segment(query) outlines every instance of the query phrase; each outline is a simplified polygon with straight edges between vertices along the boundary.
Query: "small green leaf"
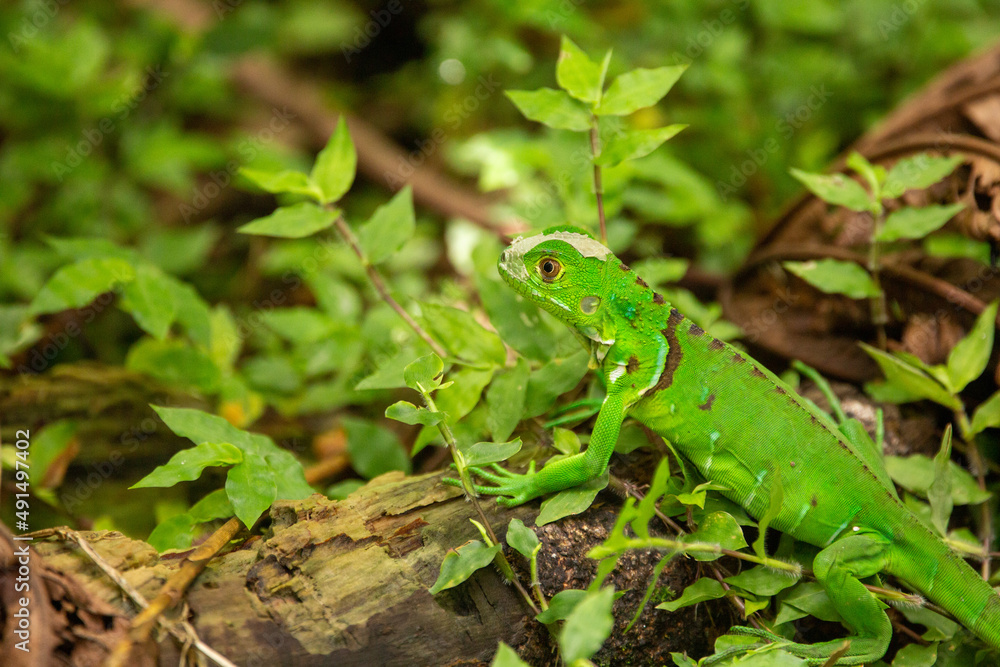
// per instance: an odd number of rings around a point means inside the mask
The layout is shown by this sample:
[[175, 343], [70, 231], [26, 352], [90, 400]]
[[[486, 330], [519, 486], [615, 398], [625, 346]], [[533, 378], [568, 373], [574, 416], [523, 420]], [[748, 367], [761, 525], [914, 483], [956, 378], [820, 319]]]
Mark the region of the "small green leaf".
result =
[[487, 426], [495, 440], [505, 440], [510, 436], [523, 416], [529, 373], [529, 365], [523, 357], [519, 357], [515, 366], [495, 376], [488, 388], [485, 395], [487, 407]]
[[323, 204], [337, 201], [350, 189], [355, 177], [357, 158], [355, 149], [343, 115], [341, 115], [336, 128], [324, 149], [319, 153], [310, 175], [310, 179], [320, 190]]
[[147, 539], [148, 544], [161, 553], [171, 549], [186, 549], [191, 547], [195, 536], [195, 528], [199, 523], [188, 513], [182, 513], [170, 517], [159, 523], [150, 533]]
[[977, 318], [970, 332], [951, 349], [947, 362], [947, 370], [952, 384], [951, 389], [957, 394], [972, 381], [981, 375], [989, 360], [992, 351], [996, 324], [996, 318], [999, 301], [992, 301]]
[[354, 469], [366, 480], [393, 470], [410, 471], [410, 462], [395, 433], [369, 421], [353, 418], [343, 418], [341, 422], [348, 436], [348, 451]]
[[665, 142], [688, 126], [684, 124], [675, 124], [668, 126], [654, 129], [625, 131], [612, 137], [602, 149], [600, 155], [595, 159], [595, 163], [602, 166], [610, 167], [615, 166], [627, 160], [641, 158], [652, 152]]
[[589, 131], [591, 123], [590, 114], [584, 106], [564, 91], [547, 88], [541, 88], [534, 91], [510, 90], [504, 93], [510, 99], [526, 118], [556, 129], [579, 131]]
[[305, 195], [317, 200], [322, 200], [322, 193], [316, 184], [312, 182], [306, 174], [294, 170], [268, 171], [243, 167], [238, 172], [260, 188], [271, 193], [284, 193]]
[[150, 473], [134, 484], [129, 488], [170, 487], [181, 481], [191, 481], [199, 478], [204, 468], [212, 466], [230, 466], [238, 464], [243, 460], [243, 452], [233, 444], [205, 442], [180, 451], [173, 455], [166, 464], [158, 466]]
[[406, 365], [403, 372], [404, 380], [407, 387], [422, 393], [430, 393], [440, 386], [443, 375], [443, 361], [435, 354], [431, 353], [420, 357]]
[[443, 560], [437, 580], [429, 590], [430, 594], [435, 595], [442, 591], [456, 586], [464, 582], [476, 571], [490, 564], [502, 547], [498, 544], [488, 548], [482, 541], [475, 540], [467, 543], [455, 550], [450, 550]]
[[881, 184], [886, 176], [885, 170], [882, 166], [877, 167], [873, 166], [865, 157], [856, 151], [852, 151], [845, 164], [863, 177], [868, 184], [870, 192], [875, 193], [879, 193], [881, 188]]
[[798, 581], [798, 577], [793, 577], [786, 573], [778, 572], [762, 565], [755, 567], [726, 578], [726, 582], [756, 596], [766, 597], [775, 595], [781, 591], [792, 586]]
[[150, 265], [143, 264], [136, 269], [135, 279], [124, 286], [120, 306], [132, 315], [138, 325], [156, 339], [164, 340], [176, 315], [177, 308], [172, 287], [160, 270]]
[[904, 239], [919, 239], [940, 228], [966, 206], [960, 202], [945, 206], [933, 205], [918, 208], [906, 207], [896, 210], [887, 217], [884, 225], [877, 235], [877, 239], [884, 242], [889, 242]]
[[587, 659], [596, 653], [610, 635], [614, 624], [612, 609], [615, 596], [613, 587], [606, 587], [596, 592], [588, 592], [585, 598], [578, 603], [570, 614], [559, 634], [558, 641], [562, 657], [566, 664], [572, 665], [575, 661]]
[[333, 225], [339, 213], [319, 206], [309, 202], [303, 202], [278, 208], [271, 214], [240, 226], [237, 231], [241, 233], [286, 238], [302, 238], [316, 233]]
[[556, 68], [556, 77], [558, 85], [573, 97], [585, 103], [593, 104], [600, 100], [604, 78], [610, 58], [610, 51], [601, 64], [595, 63], [574, 43], [563, 34], [561, 41], [561, 47]]
[[[817, 582], [809, 581], [798, 583], [783, 599], [779, 612], [775, 620], [775, 625], [807, 615], [811, 615], [821, 620], [832, 622], [840, 621], [841, 617], [834, 607], [822, 585]], [[799, 615], [790, 612], [789, 608], [797, 610]]]
[[565, 620], [572, 612], [581, 601], [587, 597], [587, 591], [578, 589], [566, 589], [555, 594], [549, 601], [549, 608], [534, 617], [539, 622], [545, 624], [550, 624], [560, 620]]
[[45, 314], [84, 306], [103, 293], [116, 289], [119, 285], [126, 284], [135, 278], [135, 270], [130, 263], [122, 259], [93, 257], [81, 260], [58, 269], [35, 296], [29, 308], [30, 315]]
[[475, 316], [467, 311], [431, 303], [421, 303], [422, 316], [420, 320], [432, 337], [441, 342], [456, 357], [472, 365], [479, 367], [502, 367], [506, 360], [506, 353], [502, 340], [495, 332], [488, 331], [476, 321]]
[[225, 488], [235, 514], [248, 528], [252, 527], [262, 513], [268, 509], [277, 497], [277, 490], [272, 471], [263, 457], [252, 453], [244, 453], [243, 460], [228, 471]]
[[792, 175], [801, 182], [816, 196], [830, 204], [842, 206], [855, 211], [866, 211], [871, 209], [873, 203], [870, 196], [858, 182], [841, 174], [824, 175], [806, 172], [794, 168], [790, 170]]
[[878, 288], [867, 271], [856, 263], [832, 259], [805, 261], [786, 261], [781, 264], [789, 271], [825, 293], [840, 294], [856, 299], [870, 298], [878, 295]]
[[[922, 497], [927, 496], [935, 474], [935, 465], [933, 460], [924, 455], [916, 454], [908, 457], [886, 456], [885, 460], [886, 468], [892, 480], [908, 491]], [[953, 505], [979, 504], [990, 498], [992, 493], [980, 489], [976, 480], [971, 474], [952, 461], [949, 465], [952, 484], [951, 493]]]
[[422, 407], [420, 408], [411, 403], [401, 400], [389, 406], [385, 411], [385, 417], [408, 424], [413, 425], [419, 424], [424, 425], [436, 425], [444, 419], [444, 415], [440, 412], [432, 411]]
[[894, 356], [863, 343], [858, 344], [877, 362], [886, 378], [886, 384], [898, 387], [908, 396], [914, 398], [926, 398], [954, 410], [962, 410], [962, 403], [945, 389], [939, 382], [928, 376], [919, 369]]
[[194, 520], [201, 523], [210, 521], [221, 518], [226, 518], [233, 515], [233, 508], [224, 489], [219, 488], [209, 493], [191, 507], [188, 513]]
[[568, 516], [580, 513], [589, 508], [599, 492], [607, 486], [609, 479], [608, 471], [606, 469], [603, 474], [580, 485], [564, 490], [542, 502], [540, 512], [535, 522], [535, 526], [542, 526]]
[[938, 651], [938, 643], [932, 643], [926, 646], [914, 643], [902, 647], [896, 654], [892, 663], [892, 667], [932, 667], [937, 663]]
[[952, 172], [965, 159], [963, 155], [943, 156], [931, 156], [925, 153], [899, 160], [888, 172], [882, 194], [884, 198], [892, 198], [901, 196], [906, 190], [926, 188], [936, 183]]
[[516, 550], [527, 559], [531, 559], [540, 546], [540, 542], [534, 531], [524, 525], [520, 519], [515, 518], [510, 521], [506, 537], [507, 544], [512, 548]]
[[613, 81], [595, 112], [599, 115], [628, 115], [640, 109], [654, 105], [667, 94], [686, 69], [686, 64], [652, 69], [638, 68], [620, 75]]
[[[702, 519], [699, 523], [697, 532], [682, 537], [681, 541], [688, 543], [697, 542], [717, 544], [724, 549], [737, 550], [747, 546], [742, 530], [734, 518], [726, 512], [713, 512]], [[706, 561], [716, 560], [723, 554], [700, 552], [692, 552], [688, 554], [695, 560]]]
[[521, 660], [517, 653], [513, 649], [503, 642], [499, 642], [497, 653], [496, 653], [490, 667], [530, 667], [529, 664]]
[[77, 432], [78, 427], [75, 421], [64, 419], [48, 423], [32, 436], [30, 454], [30, 466], [28, 470], [30, 483], [41, 488], [50, 488], [59, 482], [60, 474], [45, 480], [50, 466], [70, 445]]
[[458, 445], [465, 460], [465, 464], [469, 466], [481, 466], [506, 460], [518, 452], [522, 445], [521, 439], [517, 438], [511, 441], [499, 443], [489, 442], [480, 442], [470, 445]]
[[399, 250], [413, 235], [415, 228], [415, 216], [410, 185], [402, 189], [387, 203], [378, 207], [368, 221], [358, 229], [357, 236], [365, 255], [371, 263], [376, 264], [383, 262]]
[[971, 422], [971, 435], [975, 435], [987, 428], [993, 428], [1000, 427], [1000, 390], [991, 395], [987, 400], [980, 404], [973, 414]]
[[581, 451], [582, 445], [579, 437], [573, 430], [557, 427], [553, 429], [553, 447], [562, 454], [567, 455], [577, 454]]
[[158, 340], [146, 337], [141, 339], [130, 348], [126, 357], [125, 366], [129, 369], [158, 379], [177, 388], [193, 389], [205, 394], [211, 394], [218, 391], [221, 380], [221, 374], [206, 353], [182, 340], [174, 339]]
[[714, 579], [703, 577], [685, 588], [682, 594], [674, 600], [659, 604], [656, 608], [672, 612], [682, 608], [706, 601], [724, 597], [726, 592], [721, 583]]
[[949, 423], [945, 428], [940, 449], [934, 459], [934, 473], [933, 480], [928, 488], [927, 495], [932, 511], [931, 517], [934, 526], [942, 536], [947, 535], [948, 531], [948, 523], [953, 508], [952, 495], [952, 481], [950, 464], [952, 436], [951, 425]]

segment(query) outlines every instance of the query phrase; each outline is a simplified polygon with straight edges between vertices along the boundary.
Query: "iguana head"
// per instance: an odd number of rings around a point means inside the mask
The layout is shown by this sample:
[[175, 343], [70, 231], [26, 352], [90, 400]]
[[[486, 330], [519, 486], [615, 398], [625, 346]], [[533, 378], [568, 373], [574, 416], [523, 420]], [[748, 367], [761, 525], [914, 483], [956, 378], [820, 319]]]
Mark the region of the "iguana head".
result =
[[595, 326], [602, 303], [604, 269], [609, 258], [613, 259], [612, 251], [582, 231], [571, 228], [562, 227], [547, 229], [543, 234], [517, 239], [501, 254], [497, 269], [504, 280], [517, 292], [551, 313], [564, 322], [582, 329]]

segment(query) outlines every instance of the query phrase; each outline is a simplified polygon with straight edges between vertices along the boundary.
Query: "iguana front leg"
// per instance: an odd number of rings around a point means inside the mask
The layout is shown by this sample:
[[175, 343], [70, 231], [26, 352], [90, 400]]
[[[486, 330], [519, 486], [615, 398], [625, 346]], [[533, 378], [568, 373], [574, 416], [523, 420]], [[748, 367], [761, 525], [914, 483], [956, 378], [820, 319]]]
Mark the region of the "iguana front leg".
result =
[[838, 540], [824, 549], [815, 557], [813, 566], [814, 574], [845, 623], [855, 633], [847, 638], [812, 644], [788, 642], [785, 638], [755, 628], [738, 626], [731, 629], [729, 633], [756, 636], [771, 642], [777, 642], [785, 650], [806, 660], [810, 665], [821, 665], [828, 661], [831, 654], [842, 647], [846, 639], [851, 642], [847, 652], [837, 660], [836, 665], [856, 665], [876, 661], [884, 655], [891, 637], [891, 624], [880, 601], [862, 584], [861, 579], [874, 575], [885, 567], [888, 544], [883, 536], [870, 533], [859, 532]]
[[640, 360], [635, 354], [623, 355], [624, 346], [615, 345], [610, 348], [603, 362], [607, 388], [607, 395], [598, 414], [588, 447], [584, 452], [551, 462], [537, 473], [531, 467], [526, 474], [511, 473], [497, 466], [492, 473], [476, 467], [470, 470], [493, 485], [474, 485], [476, 492], [501, 496], [497, 502], [507, 506], [517, 505], [547, 493], [563, 490], [586, 482], [600, 475], [606, 470], [628, 408], [640, 399], [642, 389], [655, 383], [665, 357], [653, 346], [647, 346], [646, 360]]

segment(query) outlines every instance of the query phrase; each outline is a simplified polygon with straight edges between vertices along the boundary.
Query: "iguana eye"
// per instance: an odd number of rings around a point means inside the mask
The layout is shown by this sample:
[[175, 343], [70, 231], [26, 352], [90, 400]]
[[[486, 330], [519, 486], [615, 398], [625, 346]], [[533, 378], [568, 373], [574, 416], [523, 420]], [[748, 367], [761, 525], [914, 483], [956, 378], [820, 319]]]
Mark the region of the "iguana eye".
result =
[[549, 257], [541, 259], [538, 264], [538, 268], [543, 280], [550, 282], [556, 278], [561, 273], [561, 265], [556, 259]]

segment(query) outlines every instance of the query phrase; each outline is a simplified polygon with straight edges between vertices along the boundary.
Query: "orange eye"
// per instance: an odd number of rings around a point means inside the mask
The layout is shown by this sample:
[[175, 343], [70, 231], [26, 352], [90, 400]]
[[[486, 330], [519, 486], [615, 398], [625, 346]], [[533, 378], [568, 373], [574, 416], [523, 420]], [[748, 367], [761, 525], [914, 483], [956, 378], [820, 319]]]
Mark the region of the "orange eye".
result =
[[558, 276], [561, 271], [561, 264], [553, 258], [547, 257], [540, 260], [538, 264], [538, 268], [543, 280], [550, 281], [554, 280]]

